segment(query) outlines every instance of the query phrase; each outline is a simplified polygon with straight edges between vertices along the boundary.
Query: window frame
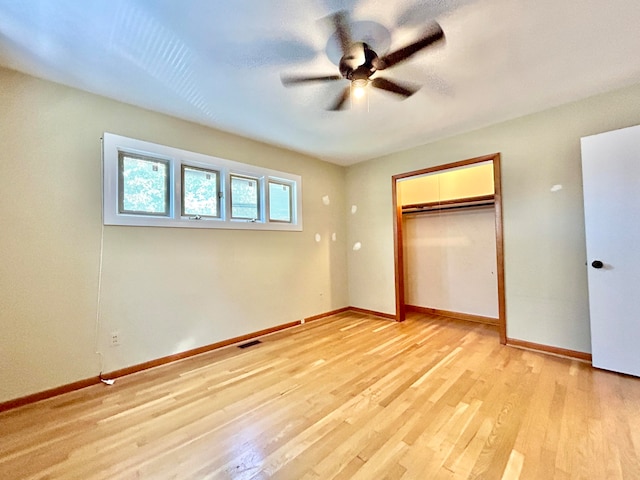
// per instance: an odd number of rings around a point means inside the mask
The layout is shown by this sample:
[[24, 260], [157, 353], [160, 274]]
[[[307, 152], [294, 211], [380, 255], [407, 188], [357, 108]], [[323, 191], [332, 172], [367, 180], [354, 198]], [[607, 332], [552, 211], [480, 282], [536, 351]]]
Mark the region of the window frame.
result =
[[[273, 178], [269, 178], [266, 183], [266, 189], [267, 201], [269, 204], [268, 221], [278, 223], [288, 224], [292, 223], [293, 219], [293, 197], [294, 187], [290, 183], [286, 181]], [[279, 220], [271, 218], [271, 195], [270, 186], [271, 184], [285, 186], [289, 188], [289, 220]]]
[[[298, 175], [242, 163], [122, 136], [105, 132], [103, 138], [103, 225], [112, 225], [164, 227], [299, 231], [303, 231], [302, 212], [302, 177]], [[119, 208], [119, 157], [121, 152], [133, 156], [141, 156], [151, 160], [160, 160], [169, 162], [169, 216], [162, 216], [146, 214], [120, 213]], [[203, 216], [188, 216], [183, 214], [182, 197], [183, 184], [182, 165], [191, 168], [218, 172], [218, 207], [219, 217]], [[260, 219], [247, 219], [231, 218], [231, 204], [230, 181], [231, 175], [256, 179], [258, 183], [258, 210]], [[291, 222], [285, 222], [269, 219], [269, 210], [268, 185], [270, 181], [284, 183], [291, 186]]]
[[[263, 220], [264, 214], [261, 206], [265, 203], [260, 199], [263, 194], [261, 187], [261, 182], [259, 177], [252, 176], [231, 172], [228, 177], [229, 179], [229, 200], [230, 204], [228, 212], [229, 212], [229, 218], [234, 221], [246, 221], [255, 222]], [[233, 191], [232, 184], [234, 178], [249, 181], [255, 181], [257, 190], [256, 195], [256, 205], [257, 217], [253, 218], [245, 217], [237, 217], [233, 215]]]
[[[220, 171], [212, 168], [205, 168], [184, 163], [180, 165], [181, 206], [180, 213], [181, 217], [188, 217], [191, 219], [196, 219], [190, 217], [213, 218], [218, 219], [222, 218], [222, 188], [221, 186], [222, 180]], [[216, 209], [217, 215], [204, 215], [187, 213], [185, 210], [185, 174], [184, 176], [185, 169], [196, 170], [201, 172], [212, 173], [216, 174], [217, 177], [216, 182]]]
[[[158, 217], [167, 217], [170, 215], [171, 197], [171, 188], [172, 178], [171, 165], [169, 160], [163, 158], [131, 153], [124, 151], [118, 151], [118, 214], [125, 215], [138, 215]], [[145, 161], [151, 163], [161, 163], [166, 166], [167, 172], [165, 183], [165, 187], [164, 204], [165, 208], [163, 212], [151, 212], [128, 210], [124, 209], [124, 158]]]

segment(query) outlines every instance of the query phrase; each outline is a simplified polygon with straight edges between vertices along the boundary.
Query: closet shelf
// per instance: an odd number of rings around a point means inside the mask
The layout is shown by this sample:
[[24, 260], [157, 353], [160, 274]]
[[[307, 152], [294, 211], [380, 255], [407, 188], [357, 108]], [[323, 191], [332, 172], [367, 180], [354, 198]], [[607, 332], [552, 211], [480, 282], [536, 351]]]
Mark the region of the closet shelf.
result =
[[432, 202], [402, 205], [402, 214], [422, 213], [437, 212], [447, 210], [473, 208], [494, 205], [495, 201], [493, 194], [487, 195], [455, 199], [437, 202]]

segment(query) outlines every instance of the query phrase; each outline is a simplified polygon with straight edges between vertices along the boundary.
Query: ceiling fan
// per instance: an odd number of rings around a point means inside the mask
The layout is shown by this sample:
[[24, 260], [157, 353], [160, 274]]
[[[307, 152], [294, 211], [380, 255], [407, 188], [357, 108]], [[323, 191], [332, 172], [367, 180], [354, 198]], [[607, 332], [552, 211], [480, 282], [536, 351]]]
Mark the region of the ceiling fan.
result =
[[341, 80], [345, 79], [351, 81], [329, 109], [334, 111], [341, 110], [345, 107], [353, 89], [354, 96], [361, 96], [364, 92], [363, 88], [369, 85], [373, 87], [393, 93], [403, 98], [413, 95], [419, 88], [412, 85], [403, 84], [377, 76], [371, 78], [376, 72], [390, 68], [408, 59], [420, 50], [445, 39], [444, 33], [438, 22], [433, 22], [423, 36], [416, 41], [399, 49], [380, 56], [366, 43], [353, 40], [347, 12], [341, 10], [330, 17], [335, 28], [342, 55], [339, 64], [340, 75], [306, 76], [281, 75], [281, 81], [285, 87], [314, 82], [321, 82]]

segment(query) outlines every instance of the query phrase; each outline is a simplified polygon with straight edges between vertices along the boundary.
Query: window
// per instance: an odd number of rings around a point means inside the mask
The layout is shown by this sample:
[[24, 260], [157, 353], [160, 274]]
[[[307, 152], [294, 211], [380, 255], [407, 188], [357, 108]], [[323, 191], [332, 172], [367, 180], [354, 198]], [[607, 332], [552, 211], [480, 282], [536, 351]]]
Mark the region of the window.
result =
[[221, 194], [219, 183], [219, 172], [211, 170], [184, 165], [182, 165], [182, 215], [185, 216], [218, 218], [220, 215], [219, 206]]
[[254, 229], [302, 231], [302, 180], [300, 176], [245, 164], [111, 134], [105, 132], [103, 140], [104, 157], [103, 220], [105, 225], [120, 225], [174, 227]]
[[169, 162], [165, 160], [120, 152], [119, 157], [118, 175], [119, 183], [118, 209], [120, 214], [136, 214], [169, 216]]
[[290, 184], [272, 180], [268, 181], [269, 187], [269, 220], [273, 222], [284, 222], [289, 223], [293, 220], [291, 214], [292, 208], [292, 189]]
[[244, 177], [235, 175], [231, 175], [231, 218], [236, 219], [245, 219], [254, 221], [260, 219], [259, 206], [259, 181], [255, 178]]

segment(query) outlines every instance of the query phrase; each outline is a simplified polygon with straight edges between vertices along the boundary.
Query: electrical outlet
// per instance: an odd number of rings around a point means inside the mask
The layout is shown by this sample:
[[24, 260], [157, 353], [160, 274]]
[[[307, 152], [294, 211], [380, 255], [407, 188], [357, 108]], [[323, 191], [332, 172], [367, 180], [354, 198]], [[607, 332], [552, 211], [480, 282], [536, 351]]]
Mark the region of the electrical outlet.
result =
[[118, 331], [112, 331], [110, 335], [110, 346], [114, 347], [120, 345], [120, 332]]

